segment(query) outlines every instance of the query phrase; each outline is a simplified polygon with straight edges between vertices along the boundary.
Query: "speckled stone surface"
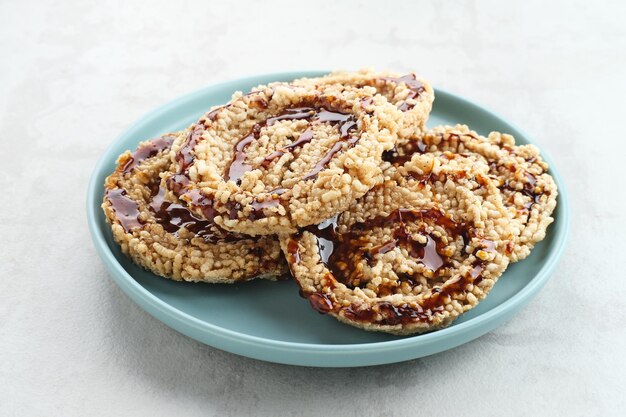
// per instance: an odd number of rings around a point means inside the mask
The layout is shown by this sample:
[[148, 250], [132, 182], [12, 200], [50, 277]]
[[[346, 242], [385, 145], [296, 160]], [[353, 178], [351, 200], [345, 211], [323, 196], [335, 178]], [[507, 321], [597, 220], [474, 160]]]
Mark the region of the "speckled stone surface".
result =
[[[625, 2], [602, 2], [397, 2], [271, 2], [38, 2], [25, 0], [0, 2], [0, 188], [0, 416], [220, 415], [336, 415], [619, 416], [626, 410], [626, 275], [624, 263], [626, 226], [622, 126], [624, 115], [626, 47]], [[84, 206], [86, 184], [97, 157], [126, 126], [159, 104], [213, 82], [265, 72], [305, 69], [355, 69], [366, 66], [399, 71], [416, 70], [436, 86], [464, 95], [495, 110], [524, 129], [554, 157], [569, 187], [573, 212], [571, 240], [558, 270], [538, 297], [509, 323], [473, 342], [441, 354], [401, 364], [358, 369], [308, 369], [264, 363], [219, 351], [178, 334], [142, 311], [119, 290], [104, 270], [88, 236]]]

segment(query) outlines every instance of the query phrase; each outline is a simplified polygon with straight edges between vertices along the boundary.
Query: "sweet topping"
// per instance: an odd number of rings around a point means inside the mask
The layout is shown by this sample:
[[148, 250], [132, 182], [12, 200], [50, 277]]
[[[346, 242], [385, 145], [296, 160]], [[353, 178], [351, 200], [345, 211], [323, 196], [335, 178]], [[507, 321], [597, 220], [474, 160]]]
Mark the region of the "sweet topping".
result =
[[547, 226], [553, 221], [551, 214], [556, 204], [557, 191], [554, 181], [547, 172], [548, 166], [542, 159], [537, 148], [531, 145], [516, 145], [513, 136], [493, 132], [487, 137], [481, 136], [462, 125], [456, 126], [443, 126], [399, 140], [393, 151], [387, 152], [384, 156], [385, 161], [395, 166], [402, 166], [416, 154], [421, 154], [425, 151], [436, 153], [451, 159], [459, 155], [473, 156], [488, 166], [487, 174], [476, 177], [481, 186], [488, 182], [487, 177], [495, 182], [501, 193], [503, 203], [510, 213], [516, 236], [510, 246], [510, 255], [513, 262], [527, 257], [536, 242], [544, 238]]
[[147, 159], [155, 156], [159, 153], [170, 148], [175, 138], [175, 135], [165, 135], [152, 140], [141, 145], [132, 155], [123, 166], [121, 170], [123, 173], [129, 172], [139, 164]]
[[102, 207], [117, 242], [135, 263], [157, 274], [177, 280], [213, 282], [238, 282], [260, 277], [288, 279], [287, 267], [313, 309], [356, 327], [398, 334], [413, 334], [445, 327], [461, 314], [477, 305], [488, 293], [510, 262], [523, 259], [544, 235], [556, 203], [557, 189], [536, 147], [516, 144], [512, 136], [496, 133], [483, 137], [463, 126], [424, 129], [435, 96], [430, 85], [412, 73], [401, 75], [363, 70], [355, 73], [338, 72], [321, 77], [257, 87], [247, 94], [235, 93], [229, 103], [214, 108], [188, 129], [141, 143], [135, 152], [121, 154], [116, 171], [107, 178]]
[[[347, 91], [357, 91], [364, 95], [381, 94], [403, 114], [399, 127], [400, 136], [406, 136], [416, 131], [423, 129], [433, 104], [434, 94], [432, 87], [424, 80], [411, 73], [403, 75], [388, 73], [379, 73], [367, 70], [355, 72], [337, 72], [321, 77], [295, 80], [293, 84], [300, 86], [314, 86], [318, 89], [325, 92], [339, 93]], [[363, 97], [360, 104], [363, 109], [371, 109], [372, 103], [369, 97]]]
[[383, 77], [382, 79], [383, 81], [393, 83], [397, 85], [403, 83], [408, 87], [409, 91], [404, 102], [397, 107], [404, 112], [413, 109], [415, 106], [415, 104], [408, 104], [406, 99], [417, 99], [420, 95], [426, 91], [426, 87], [424, 83], [420, 80], [418, 80], [415, 74], [408, 74], [400, 77]]
[[[353, 115], [328, 110], [323, 107], [297, 107], [287, 109], [280, 115], [268, 118], [265, 122], [255, 124], [250, 134], [237, 142], [234, 148], [234, 157], [227, 171], [225, 179], [233, 181], [240, 182], [243, 174], [255, 168], [245, 162], [248, 157], [245, 151], [249, 144], [258, 139], [262, 128], [266, 126], [271, 126], [278, 121], [289, 120], [306, 120], [311, 124], [328, 123], [337, 124], [340, 132], [340, 141], [349, 139], [349, 131], [358, 127]], [[307, 128], [295, 141], [266, 156], [260, 165], [265, 167], [274, 160], [310, 142], [314, 137], [313, 129]], [[304, 177], [305, 181], [315, 177], [341, 148], [339, 141], [316, 165], [312, 172]], [[358, 137], [351, 138], [351, 144], [358, 142]]]
[[[158, 193], [154, 195], [149, 205], [154, 214], [156, 222], [162, 226], [168, 232], [178, 236], [179, 229], [183, 228], [210, 243], [229, 242], [240, 240], [245, 237], [222, 231], [214, 222], [201, 219], [186, 207], [180, 204], [167, 201], [164, 199], [166, 190], [163, 188], [159, 188]], [[207, 203], [206, 207], [211, 206]]]
[[[275, 237], [253, 239], [249, 237], [226, 232], [211, 221], [214, 216], [211, 203], [195, 189], [187, 190], [186, 195], [198, 205], [203, 205], [205, 217], [200, 217], [182, 202], [172, 197], [162, 185], [161, 173], [173, 173], [168, 144], [175, 142], [170, 138], [175, 137], [179, 140], [193, 139], [195, 134], [187, 135], [183, 132], [166, 136], [140, 145], [134, 154], [127, 152], [119, 158], [117, 169], [106, 179], [104, 200], [102, 206], [107, 220], [112, 226], [113, 237], [120, 245], [122, 250], [137, 264], [159, 275], [176, 280], [229, 283], [248, 280], [258, 277], [277, 279], [286, 274], [287, 270]], [[180, 188], [187, 188], [188, 184], [183, 183]]]
[[387, 170], [390, 180], [375, 188], [352, 205], [347, 211], [316, 226], [308, 226], [299, 233], [282, 239], [282, 244], [295, 279], [301, 285], [302, 293], [316, 310], [358, 327], [401, 334], [427, 331], [447, 325], [458, 315], [477, 304], [487, 293], [507, 265], [508, 260], [504, 254], [511, 231], [507, 225], [507, 213], [499, 198], [497, 186], [486, 176], [487, 165], [469, 157], [421, 154], [401, 167]]
[[380, 164], [383, 151], [392, 147], [401, 113], [383, 97], [367, 95], [362, 91], [347, 91], [341, 94], [326, 94], [313, 87], [279, 84], [266, 87], [262, 86], [247, 95], [236, 95], [230, 103], [202, 118], [201, 122], [177, 148], [175, 174], [166, 176], [166, 187], [199, 215], [205, 217], [206, 205], [210, 205], [210, 215], [220, 227], [234, 232], [255, 235], [296, 232], [297, 228], [317, 223], [342, 211], [354, 200], [382, 181]]
[[139, 211], [138, 204], [133, 199], [129, 198], [125, 190], [117, 188], [118, 189], [106, 190], [105, 195], [105, 199], [109, 201], [116, 217], [126, 232], [135, 227], [141, 226], [142, 223], [139, 218]]

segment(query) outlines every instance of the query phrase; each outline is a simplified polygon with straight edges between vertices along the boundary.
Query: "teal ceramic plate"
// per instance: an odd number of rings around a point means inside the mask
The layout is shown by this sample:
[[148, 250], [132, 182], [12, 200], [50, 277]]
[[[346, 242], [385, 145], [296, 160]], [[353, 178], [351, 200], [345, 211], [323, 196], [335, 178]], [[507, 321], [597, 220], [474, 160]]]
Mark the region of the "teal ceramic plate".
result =
[[[546, 239], [536, 246], [529, 258], [508, 268], [486, 299], [475, 308], [461, 317], [449, 328], [418, 336], [402, 337], [367, 332], [341, 324], [331, 317], [321, 315], [311, 309], [307, 301], [299, 297], [297, 285], [293, 281], [279, 282], [256, 281], [235, 285], [215, 285], [172, 282], [158, 277], [137, 267], [124, 256], [114, 242], [100, 207], [105, 177], [114, 169], [116, 157], [126, 149], [134, 149], [139, 141], [185, 127], [193, 122], [211, 106], [228, 101], [233, 91], [246, 91], [256, 85], [273, 81], [286, 81], [303, 76], [317, 76], [320, 72], [299, 72], [261, 75], [213, 85], [177, 99], [147, 114], [116, 139], [97, 163], [88, 188], [87, 207], [89, 227], [97, 250], [112, 277], [126, 294], [150, 314], [176, 330], [203, 343], [237, 354], [263, 360], [288, 364], [329, 367], [365, 366], [397, 362], [429, 355], [459, 346], [488, 332], [514, 315], [542, 288], [555, 268], [565, 245], [569, 226], [569, 209], [566, 191], [555, 166], [544, 153], [559, 188], [558, 204], [554, 222], [549, 228]], [[457, 96], [436, 89], [436, 100], [428, 125], [464, 123], [483, 134], [496, 130], [513, 134], [520, 143], [530, 143], [530, 139], [522, 132], [491, 112]]]

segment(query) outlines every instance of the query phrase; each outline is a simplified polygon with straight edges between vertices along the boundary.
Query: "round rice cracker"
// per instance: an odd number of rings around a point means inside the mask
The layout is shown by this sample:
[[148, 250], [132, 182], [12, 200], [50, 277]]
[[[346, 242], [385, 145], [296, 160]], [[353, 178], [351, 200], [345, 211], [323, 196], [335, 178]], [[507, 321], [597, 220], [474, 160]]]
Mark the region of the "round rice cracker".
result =
[[354, 200], [382, 181], [381, 163], [383, 150], [393, 148], [401, 113], [382, 96], [373, 97], [362, 89], [339, 95], [324, 94], [310, 87], [300, 87], [278, 84], [271, 87], [261, 85], [248, 95], [235, 94], [231, 102], [208, 113], [192, 129], [187, 137], [175, 143], [173, 157], [177, 169], [167, 179], [168, 188], [189, 205], [200, 215], [227, 230], [254, 235], [293, 233], [300, 227], [315, 224], [346, 209]]
[[316, 226], [310, 226], [295, 235], [281, 237], [281, 244], [293, 276], [300, 286], [302, 294], [317, 311], [330, 315], [347, 324], [367, 330], [403, 335], [426, 332], [445, 327], [461, 314], [476, 306], [487, 294], [508, 265], [508, 257], [504, 254], [511, 234], [508, 217], [495, 183], [487, 177], [488, 166], [473, 157], [449, 159], [433, 155], [419, 155], [403, 166], [388, 170], [388, 179], [359, 199], [345, 212]]
[[384, 157], [387, 162], [400, 164], [409, 159], [416, 153], [431, 152], [450, 152], [463, 155], [475, 155], [483, 159], [489, 167], [489, 177], [496, 182], [502, 194], [503, 202], [509, 213], [516, 235], [506, 253], [514, 263], [527, 257], [536, 243], [544, 239], [548, 226], [554, 221], [552, 214], [555, 208], [558, 192], [555, 182], [548, 172], [549, 166], [541, 157], [539, 149], [533, 145], [516, 145], [513, 136], [493, 131], [485, 138], [463, 125], [456, 126], [440, 126], [424, 132], [416, 132], [411, 136], [400, 138], [393, 150], [387, 152]]
[[186, 281], [216, 283], [233, 283], [259, 278], [275, 280], [289, 273], [277, 239], [271, 236], [256, 239], [227, 232], [196, 215], [178, 201], [162, 187], [160, 175], [171, 167], [170, 146], [178, 136], [185, 136], [185, 132], [179, 132], [141, 143], [134, 153], [126, 152], [118, 158], [116, 170], [105, 180], [105, 192], [102, 208], [111, 227], [115, 241], [121, 246], [122, 251], [138, 265], [160, 276], [178, 281]]
[[337, 71], [321, 77], [295, 79], [291, 84], [298, 85], [311, 85], [315, 88], [326, 93], [339, 94], [348, 90], [359, 89], [366, 89], [376, 94], [380, 94], [401, 111], [403, 116], [400, 125], [399, 136], [407, 136], [417, 129], [424, 129], [427, 120], [432, 108], [435, 97], [433, 87], [424, 79], [419, 77], [414, 73], [409, 73], [405, 75], [389, 72], [379, 72], [369, 69], [364, 69], [355, 72]]

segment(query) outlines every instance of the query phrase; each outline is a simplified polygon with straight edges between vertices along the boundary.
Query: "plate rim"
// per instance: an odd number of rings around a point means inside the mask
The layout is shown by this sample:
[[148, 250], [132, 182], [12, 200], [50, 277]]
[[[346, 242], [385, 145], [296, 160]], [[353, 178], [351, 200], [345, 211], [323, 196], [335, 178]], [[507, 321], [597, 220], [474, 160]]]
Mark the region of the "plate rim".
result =
[[[557, 224], [553, 223], [554, 245], [539, 271], [521, 290], [494, 308], [462, 323], [433, 332], [394, 340], [351, 344], [322, 344], [282, 341], [238, 332], [201, 320], [182, 311], [162, 300], [142, 286], [124, 269], [108, 246], [103, 231], [98, 225], [99, 201], [101, 184], [97, 181], [99, 173], [105, 170], [111, 157], [117, 157], [112, 151], [142, 127], [179, 106], [231, 84], [254, 83], [260, 78], [285, 79], [326, 74], [330, 71], [290, 71], [286, 72], [265, 73], [214, 83], [178, 97], [161, 105], [146, 113], [125, 129], [111, 142], [99, 158], [91, 174], [87, 189], [87, 222], [94, 245], [108, 272], [124, 292], [144, 310], [173, 329], [201, 342], [229, 352], [266, 361], [296, 365], [317, 366], [363, 366], [403, 361], [435, 353], [452, 348], [485, 334], [507, 319], [532, 299], [535, 294], [545, 285], [561, 258], [568, 241], [571, 220], [569, 198], [563, 179], [549, 154], [539, 146], [537, 142], [517, 126], [490, 109], [456, 94], [437, 88], [434, 93], [459, 102], [464, 106], [492, 115], [508, 125], [515, 131], [515, 136], [520, 135], [541, 149], [542, 156], [550, 166], [550, 172], [558, 186], [559, 192], [557, 208], [559, 217]], [[391, 358], [372, 361], [361, 356], [375, 354], [436, 343], [459, 334], [468, 333], [492, 324], [490, 328], [466, 340], [423, 355], [410, 353], [400, 358]], [[293, 360], [293, 358], [276, 356], [286, 352], [304, 354], [323, 355], [322, 359]], [[344, 355], [345, 362], [331, 363], [323, 362], [330, 353]], [[244, 352], [229, 345], [234, 342], [248, 345]], [[214, 338], [209, 342], [193, 331], [197, 331]], [[183, 329], [174, 326], [172, 321], [189, 328]], [[250, 347], [259, 349], [250, 354]]]

